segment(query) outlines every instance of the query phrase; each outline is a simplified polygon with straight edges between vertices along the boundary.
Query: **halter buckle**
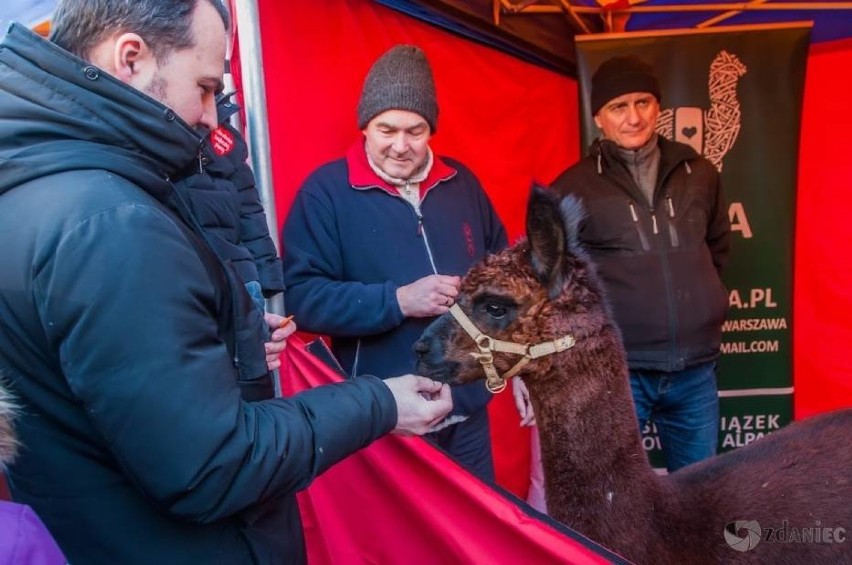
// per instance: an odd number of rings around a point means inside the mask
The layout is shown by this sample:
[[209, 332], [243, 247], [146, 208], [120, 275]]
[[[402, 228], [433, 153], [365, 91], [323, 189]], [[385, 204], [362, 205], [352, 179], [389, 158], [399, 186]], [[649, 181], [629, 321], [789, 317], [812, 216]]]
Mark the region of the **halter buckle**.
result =
[[489, 376], [486, 380], [485, 384], [488, 391], [494, 394], [502, 392], [507, 386], [507, 380], [497, 375], [492, 376], [494, 377]]
[[494, 346], [495, 344], [494, 339], [489, 336], [484, 334], [481, 334], [475, 338], [476, 345], [484, 352], [486, 351], [490, 352], [494, 350]]

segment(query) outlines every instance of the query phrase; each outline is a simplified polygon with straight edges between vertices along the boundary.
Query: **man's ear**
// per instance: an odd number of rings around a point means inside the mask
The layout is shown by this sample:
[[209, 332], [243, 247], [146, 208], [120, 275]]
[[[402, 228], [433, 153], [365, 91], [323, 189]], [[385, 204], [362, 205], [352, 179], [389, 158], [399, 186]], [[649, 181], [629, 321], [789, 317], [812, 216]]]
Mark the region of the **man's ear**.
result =
[[595, 115], [593, 118], [595, 125], [599, 128], [597, 129], [602, 129], [598, 115]]
[[140, 80], [147, 81], [147, 77], [156, 67], [156, 60], [151, 50], [147, 44], [137, 33], [123, 33], [115, 41], [112, 56], [113, 74], [123, 82], [133, 84]]

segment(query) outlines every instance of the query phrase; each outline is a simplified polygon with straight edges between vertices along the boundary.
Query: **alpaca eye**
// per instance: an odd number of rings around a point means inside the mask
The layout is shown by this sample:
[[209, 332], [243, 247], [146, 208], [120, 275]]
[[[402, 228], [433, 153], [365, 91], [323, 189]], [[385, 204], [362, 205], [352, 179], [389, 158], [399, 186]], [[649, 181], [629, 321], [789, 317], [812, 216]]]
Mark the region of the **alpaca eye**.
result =
[[501, 319], [506, 315], [507, 311], [506, 307], [499, 305], [494, 304], [486, 305], [486, 311], [488, 315], [495, 319]]

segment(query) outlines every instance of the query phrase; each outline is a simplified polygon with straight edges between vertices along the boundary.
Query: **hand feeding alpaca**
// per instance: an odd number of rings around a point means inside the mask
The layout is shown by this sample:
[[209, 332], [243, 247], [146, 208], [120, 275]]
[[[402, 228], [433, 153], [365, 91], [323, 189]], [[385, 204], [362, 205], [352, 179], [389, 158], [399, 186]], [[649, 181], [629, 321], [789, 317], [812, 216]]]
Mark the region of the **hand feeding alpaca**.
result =
[[[852, 524], [852, 409], [794, 424], [743, 448], [687, 467], [668, 476], [656, 476], [647, 461], [636, 422], [623, 347], [594, 268], [578, 244], [577, 227], [583, 211], [577, 201], [566, 198], [561, 207], [551, 191], [534, 188], [527, 212], [527, 240], [473, 267], [463, 281], [455, 310], [433, 322], [416, 344], [420, 374], [451, 383], [463, 383], [487, 377], [489, 390], [500, 390], [509, 376], [521, 375], [528, 387], [539, 428], [548, 508], [552, 517], [637, 563], [717, 563], [721, 561], [776, 563], [852, 562]], [[729, 546], [745, 533], [725, 529], [729, 523], [754, 520], [764, 529], [796, 528], [798, 532], [830, 529], [833, 541], [805, 542], [766, 540], [746, 552]]]

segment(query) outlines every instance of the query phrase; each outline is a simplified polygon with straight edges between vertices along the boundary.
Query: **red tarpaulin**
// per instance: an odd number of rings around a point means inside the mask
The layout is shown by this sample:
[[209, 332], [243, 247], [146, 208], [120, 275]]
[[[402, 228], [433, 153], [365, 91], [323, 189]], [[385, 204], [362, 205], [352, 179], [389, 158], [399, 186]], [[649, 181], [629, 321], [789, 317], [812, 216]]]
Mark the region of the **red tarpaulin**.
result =
[[852, 92], [852, 76], [847, 72], [852, 66], [852, 39], [812, 46], [807, 67], [802, 123], [795, 255], [794, 304], [794, 403], [796, 419], [852, 405], [852, 322], [852, 223], [849, 218], [852, 205], [852, 161], [849, 157], [849, 133], [852, 129], [852, 113], [837, 108], [837, 100], [848, 100]]
[[[448, 456], [421, 438], [390, 435], [332, 467], [299, 495], [309, 561], [313, 565], [348, 563], [563, 563], [589, 564], [608, 563], [617, 558], [584, 537], [548, 519], [541, 520], [529, 515], [534, 512], [513, 496], [479, 481]], [[286, 396], [314, 386], [341, 380], [337, 374], [305, 349], [305, 343], [292, 337], [283, 359], [281, 374], [282, 389]]]

